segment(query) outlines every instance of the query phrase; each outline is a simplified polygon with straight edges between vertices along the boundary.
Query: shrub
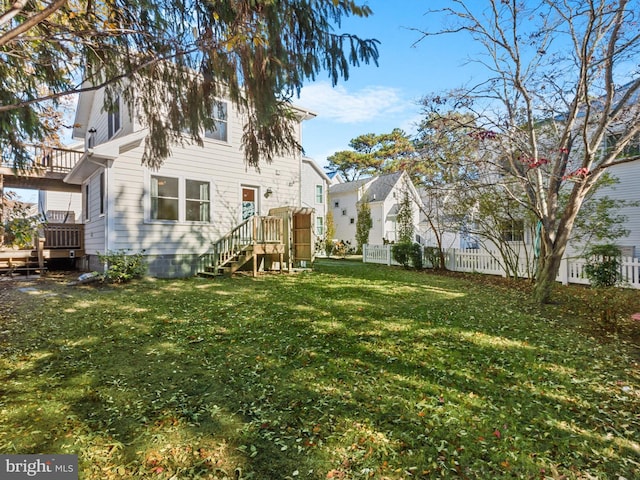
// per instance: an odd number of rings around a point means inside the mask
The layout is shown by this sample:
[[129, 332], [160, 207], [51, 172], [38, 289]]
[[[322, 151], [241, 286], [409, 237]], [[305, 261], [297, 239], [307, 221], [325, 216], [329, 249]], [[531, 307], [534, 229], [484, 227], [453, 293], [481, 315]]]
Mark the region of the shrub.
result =
[[584, 269], [584, 273], [590, 281], [593, 288], [598, 290], [592, 296], [589, 302], [593, 305], [592, 310], [598, 313], [597, 319], [601, 327], [609, 331], [617, 332], [619, 328], [618, 322], [621, 315], [623, 305], [619, 302], [614, 288], [620, 279], [621, 251], [617, 246], [609, 244], [592, 246], [586, 253], [587, 263]]
[[621, 251], [617, 246], [609, 244], [603, 245], [595, 245], [586, 252], [587, 263], [584, 269], [584, 273], [590, 281], [592, 286], [596, 288], [615, 286], [618, 282], [620, 277]]
[[6, 240], [8, 244], [17, 246], [19, 248], [33, 248], [35, 239], [37, 235], [36, 231], [40, 219], [32, 217], [17, 217], [8, 221], [5, 229]]
[[103, 276], [105, 282], [116, 283], [124, 283], [136, 278], [142, 277], [146, 273], [147, 265], [144, 256], [144, 250], [135, 254], [127, 255], [125, 250], [120, 250], [116, 251], [108, 251], [103, 254], [98, 254], [99, 260], [107, 266], [106, 270]]
[[411, 265], [417, 269], [423, 269], [423, 255], [422, 248], [419, 244], [407, 242], [402, 242], [392, 245], [392, 255], [395, 261], [401, 264], [403, 267], [408, 269]]
[[427, 260], [431, 265], [432, 268], [437, 269], [441, 267], [440, 262], [440, 249], [437, 247], [425, 247], [425, 256]]

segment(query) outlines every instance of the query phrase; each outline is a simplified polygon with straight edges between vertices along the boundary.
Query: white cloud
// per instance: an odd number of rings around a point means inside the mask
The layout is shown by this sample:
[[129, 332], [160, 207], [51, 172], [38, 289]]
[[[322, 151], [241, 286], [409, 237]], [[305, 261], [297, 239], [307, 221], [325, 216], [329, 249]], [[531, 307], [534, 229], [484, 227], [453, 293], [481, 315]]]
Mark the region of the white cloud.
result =
[[410, 107], [411, 103], [402, 98], [400, 90], [391, 87], [379, 86], [368, 86], [352, 93], [342, 86], [333, 87], [327, 82], [320, 82], [306, 86], [302, 89], [300, 98], [296, 103], [317, 113], [320, 118], [346, 124], [352, 123], [367, 122], [405, 111]]

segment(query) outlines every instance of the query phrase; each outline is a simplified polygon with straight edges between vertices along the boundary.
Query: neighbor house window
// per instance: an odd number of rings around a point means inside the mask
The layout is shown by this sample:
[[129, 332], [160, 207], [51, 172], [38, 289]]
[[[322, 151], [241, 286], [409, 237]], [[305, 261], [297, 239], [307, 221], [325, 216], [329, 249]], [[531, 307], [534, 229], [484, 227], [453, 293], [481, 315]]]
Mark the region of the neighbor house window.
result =
[[110, 139], [119, 131], [121, 126], [120, 111], [120, 98], [119, 96], [115, 98], [113, 106], [113, 110], [108, 113], [108, 139]]
[[318, 203], [324, 203], [324, 196], [323, 185], [316, 185], [315, 190], [315, 202]]
[[350, 224], [354, 224], [355, 222], [355, 218], [351, 217], [350, 220]]
[[346, 216], [347, 215], [347, 211], [346, 209], [342, 209], [342, 213], [341, 211], [342, 216]]
[[227, 142], [228, 140], [228, 102], [218, 101], [214, 104], [211, 117], [214, 124], [214, 128], [210, 130], [205, 130], [205, 137], [211, 139]]
[[340, 204], [339, 201], [335, 201], [334, 204], [334, 208], [339, 208]]
[[524, 242], [524, 220], [509, 220], [504, 222], [503, 221], [501, 234], [504, 241], [509, 242]]
[[158, 176], [151, 176], [151, 213], [150, 218], [153, 220], [172, 220], [177, 221], [179, 218], [179, 179], [177, 178]]
[[317, 236], [323, 236], [324, 234], [324, 218], [322, 217], [316, 217], [316, 232]]
[[186, 180], [186, 220], [190, 221], [209, 222], [210, 218], [210, 183], [201, 181], [191, 180]]

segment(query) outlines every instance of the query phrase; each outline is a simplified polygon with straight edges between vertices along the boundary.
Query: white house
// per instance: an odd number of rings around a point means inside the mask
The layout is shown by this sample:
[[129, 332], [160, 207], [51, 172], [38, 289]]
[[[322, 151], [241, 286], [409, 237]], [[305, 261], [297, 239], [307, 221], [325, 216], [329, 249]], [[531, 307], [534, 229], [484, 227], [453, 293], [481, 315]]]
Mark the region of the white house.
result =
[[[275, 158], [272, 163], [261, 162], [260, 172], [246, 166], [241, 145], [243, 119], [231, 103], [221, 99], [215, 114], [216, 130], [204, 133], [204, 147], [188, 143], [174, 146], [170, 157], [156, 170], [141, 165], [146, 130], [129, 116], [123, 103], [114, 113], [103, 112], [104, 91], [99, 90], [80, 94], [75, 120], [74, 137], [85, 141], [86, 151], [80, 160], [65, 178], [65, 182], [82, 186], [82, 218], [85, 228], [85, 251], [89, 269], [101, 270], [97, 255], [109, 251], [145, 252], [150, 275], [162, 277], [188, 276], [197, 273], [204, 259], [211, 253], [212, 243], [222, 238], [251, 215], [267, 215], [270, 210], [287, 206], [293, 209], [301, 209], [305, 203], [302, 192], [309, 188], [302, 184], [307, 162], [299, 155]], [[301, 123], [316, 115], [297, 108], [298, 120], [297, 126], [298, 140], [302, 144]]]
[[306, 157], [302, 157], [302, 168], [300, 185], [301, 187], [301, 198], [302, 206], [306, 207], [313, 208], [315, 212], [315, 221], [314, 230], [317, 240], [321, 239], [325, 236], [328, 191], [331, 180], [321, 167], [312, 159]]
[[336, 239], [348, 242], [354, 247], [356, 246], [356, 230], [358, 206], [363, 201], [367, 201], [370, 207], [373, 224], [369, 236], [369, 244], [377, 245], [397, 241], [398, 231], [396, 217], [399, 205], [407, 191], [411, 199], [415, 225], [418, 232], [420, 198], [407, 173], [403, 171], [379, 176], [366, 178], [351, 182], [338, 183], [330, 186], [329, 191], [329, 207], [333, 212]]

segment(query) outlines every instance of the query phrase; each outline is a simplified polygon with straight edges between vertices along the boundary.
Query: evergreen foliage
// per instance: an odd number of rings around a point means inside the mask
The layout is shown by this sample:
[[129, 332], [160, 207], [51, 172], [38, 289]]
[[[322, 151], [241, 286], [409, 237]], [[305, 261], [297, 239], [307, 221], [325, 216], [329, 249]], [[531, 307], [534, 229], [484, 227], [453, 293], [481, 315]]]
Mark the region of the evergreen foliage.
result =
[[362, 199], [358, 206], [356, 226], [356, 233], [357, 253], [361, 255], [363, 246], [369, 242], [370, 231], [373, 225], [373, 224], [369, 202], [364, 199]]
[[296, 115], [290, 102], [306, 81], [326, 71], [334, 85], [341, 79], [347, 79], [351, 66], [378, 61], [377, 41], [338, 31], [342, 20], [348, 16], [367, 17], [372, 13], [371, 9], [352, 0], [319, 0], [312, 2], [296, 0], [221, 0], [213, 2], [190, 0], [117, 0], [96, 3], [84, 0], [36, 1], [4, 3], [0, 16], [0, 127], [3, 133], [0, 144], [3, 150], [10, 150], [19, 169], [30, 161], [24, 144], [41, 142], [51, 133], [40, 114], [66, 96], [103, 87], [107, 88], [104, 107], [107, 112], [115, 108], [115, 99], [121, 97], [138, 122], [149, 129], [142, 163], [157, 168], [170, 153], [171, 145], [181, 141], [182, 132], [189, 131], [194, 141], [201, 144], [203, 130], [215, 128], [210, 114], [218, 98], [229, 98], [246, 117], [243, 138], [246, 161], [256, 167], [282, 153], [301, 150], [292, 121]]

